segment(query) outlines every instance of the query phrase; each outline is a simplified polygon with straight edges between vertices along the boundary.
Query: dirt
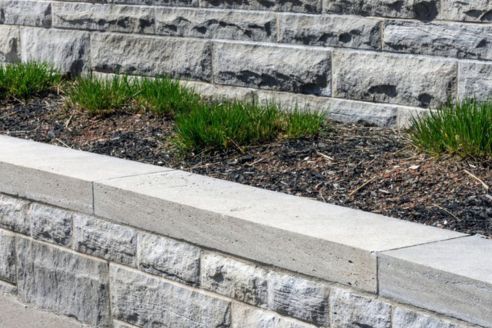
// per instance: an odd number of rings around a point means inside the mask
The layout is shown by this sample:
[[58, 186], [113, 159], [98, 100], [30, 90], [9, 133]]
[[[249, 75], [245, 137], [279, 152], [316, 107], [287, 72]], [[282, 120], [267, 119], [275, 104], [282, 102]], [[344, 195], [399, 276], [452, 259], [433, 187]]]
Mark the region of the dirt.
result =
[[435, 158], [418, 152], [411, 145], [404, 132], [370, 126], [330, 123], [331, 127], [315, 138], [294, 140], [281, 140], [267, 144], [231, 150], [182, 155], [178, 154], [172, 143], [174, 125], [172, 120], [147, 113], [135, 113], [129, 110], [100, 117], [90, 115], [64, 106], [63, 97], [52, 94], [45, 97], [33, 99], [26, 103], [14, 101], [0, 103], [0, 133], [97, 153], [158, 165], [166, 166], [295, 195], [313, 198], [326, 202], [351, 207], [430, 225], [472, 234], [482, 234], [492, 239], [492, 161], [464, 160], [453, 158]]

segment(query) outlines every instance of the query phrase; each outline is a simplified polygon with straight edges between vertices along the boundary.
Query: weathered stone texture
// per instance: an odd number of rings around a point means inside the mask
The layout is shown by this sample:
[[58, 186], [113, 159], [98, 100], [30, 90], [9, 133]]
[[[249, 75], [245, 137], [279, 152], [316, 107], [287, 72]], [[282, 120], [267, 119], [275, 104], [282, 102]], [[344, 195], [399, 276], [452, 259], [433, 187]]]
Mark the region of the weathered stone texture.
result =
[[283, 273], [272, 272], [269, 277], [269, 300], [268, 302], [269, 308], [281, 314], [320, 325], [328, 324], [329, 300], [330, 288], [324, 284], [297, 276]]
[[160, 75], [165, 74], [178, 77], [209, 81], [211, 77], [211, 43], [206, 41], [176, 38], [157, 38], [151, 37], [96, 33], [92, 37], [92, 67], [97, 71], [112, 73], [125, 73], [139, 75]]
[[331, 327], [335, 328], [350, 327], [356, 328], [359, 327], [384, 328], [391, 328], [391, 305], [373, 298], [355, 294], [347, 290], [343, 290], [338, 288], [334, 288], [330, 296], [330, 307]]
[[391, 0], [375, 0], [371, 1], [349, 0], [323, 0], [323, 11], [329, 13], [333, 13], [348, 14], [366, 16], [392, 17], [403, 18], [413, 18], [424, 21], [429, 21], [434, 19], [438, 15], [440, 4], [440, 0], [403, 0], [399, 1]]
[[321, 16], [286, 14], [281, 14], [279, 21], [279, 42], [285, 43], [321, 46], [343, 47], [367, 49], [379, 49], [381, 42], [381, 21], [377, 19], [349, 16], [335, 15]]
[[458, 97], [459, 99], [474, 98], [480, 100], [487, 100], [491, 98], [492, 92], [492, 63], [460, 62], [459, 66]]
[[233, 43], [218, 43], [214, 49], [214, 83], [274, 90], [327, 96], [331, 95], [331, 66], [330, 59], [332, 53], [328, 50], [305, 49], [293, 47], [282, 47], [259, 45], [249, 45]]
[[474, 22], [492, 22], [492, 0], [443, 0], [441, 3], [441, 9], [439, 17], [440, 19], [447, 20], [467, 21]]
[[108, 264], [102, 261], [85, 257], [72, 252], [63, 250], [55, 246], [50, 246], [22, 238], [17, 238], [16, 242], [18, 279], [17, 283], [19, 296], [22, 301], [34, 304], [43, 309], [71, 317], [95, 327], [110, 327], [109, 305]]
[[176, 281], [192, 284], [198, 283], [199, 278], [201, 250], [197, 247], [184, 242], [177, 241], [172, 239], [158, 236], [146, 233], [139, 233], [139, 268], [143, 271], [163, 276]]
[[0, 26], [0, 63], [11, 63], [20, 61], [20, 32], [18, 27], [4, 26]]
[[26, 62], [31, 61], [45, 62], [53, 65], [62, 72], [76, 74], [87, 71], [89, 68], [88, 62], [89, 58], [89, 33], [76, 31], [59, 30], [49, 29], [24, 28], [21, 33], [22, 61]]
[[435, 107], [456, 96], [457, 63], [451, 60], [426, 58], [416, 56], [339, 51], [334, 53], [333, 64], [334, 69], [333, 80], [334, 96], [351, 99], [398, 104], [422, 107]]
[[40, 1], [18, 0], [2, 0], [0, 3], [1, 20], [3, 24], [16, 25], [23, 25], [43, 27], [51, 27], [51, 6], [50, 2]]
[[111, 223], [106, 221], [83, 215], [74, 215], [74, 249], [80, 252], [99, 257], [119, 263], [132, 266], [136, 266], [137, 241], [137, 234], [134, 229]]
[[72, 237], [72, 221], [74, 213], [57, 208], [38, 204], [32, 204], [29, 209], [28, 214], [31, 221], [31, 233], [33, 238], [66, 246], [71, 245]]
[[17, 288], [15, 285], [1, 281], [0, 282], [0, 297], [7, 295], [15, 295], [17, 292]]
[[423, 327], [428, 328], [462, 328], [457, 325], [446, 320], [441, 319], [436, 317], [399, 307], [396, 307], [393, 312], [392, 323], [392, 328], [419, 328]]
[[15, 234], [2, 230], [0, 230], [0, 279], [12, 283], [16, 282], [15, 245]]
[[267, 271], [264, 269], [253, 264], [240, 261], [214, 253], [207, 253], [202, 257], [201, 276], [201, 287], [222, 295], [256, 306], [265, 307], [268, 300], [268, 292]]
[[112, 264], [110, 268], [112, 314], [117, 319], [141, 327], [157, 327], [182, 328], [195, 327], [199, 328], [214, 327], [229, 328], [231, 324], [230, 313], [231, 303], [221, 299], [217, 299], [186, 287], [182, 287], [143, 273], [118, 266]]
[[19, 199], [7, 196], [1, 195], [0, 193], [0, 227], [20, 233], [30, 235], [30, 221], [27, 215], [28, 208], [29, 206], [29, 202]]
[[126, 6], [122, 6], [106, 4], [73, 3], [67, 2], [53, 2], [53, 26], [56, 27], [85, 30], [106, 31], [129, 33], [154, 33], [155, 29], [154, 7]]
[[245, 306], [239, 303], [234, 303], [232, 309], [232, 328], [304, 328], [314, 328], [316, 326], [288, 318], [280, 316], [273, 312], [261, 310], [253, 307]]
[[321, 0], [298, 0], [294, 1], [290, 0], [202, 0], [199, 6], [205, 7], [224, 8], [247, 9], [257, 10], [280, 11], [294, 12], [313, 13], [319, 13], [321, 10]]
[[276, 19], [275, 14], [271, 13], [250, 12], [239, 12], [228, 10], [217, 10], [174, 8], [161, 7], [156, 9], [156, 33], [161, 35], [221, 39], [226, 39], [252, 41], [276, 42]]
[[141, 5], [164, 6], [190, 7], [197, 7], [199, 1], [197, 0], [105, 0], [107, 1], [114, 4], [124, 4]]
[[390, 20], [385, 22], [384, 31], [384, 39], [383, 50], [397, 52], [401, 52], [472, 59], [492, 59], [492, 26], [490, 25], [451, 23], [424, 23], [407, 20]]

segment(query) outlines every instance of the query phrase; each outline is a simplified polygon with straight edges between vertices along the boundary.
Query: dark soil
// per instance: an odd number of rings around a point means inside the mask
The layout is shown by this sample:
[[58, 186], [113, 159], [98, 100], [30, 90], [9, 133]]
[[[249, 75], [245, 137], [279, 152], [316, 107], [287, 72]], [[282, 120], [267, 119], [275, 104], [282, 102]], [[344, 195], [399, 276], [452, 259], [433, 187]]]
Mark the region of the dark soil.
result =
[[0, 133], [148, 163], [166, 166], [291, 194], [314, 198], [325, 202], [352, 207], [403, 219], [473, 234], [481, 234], [492, 238], [492, 161], [465, 161], [454, 158], [436, 159], [416, 152], [404, 135], [394, 130], [358, 125], [331, 124], [331, 128], [317, 138], [281, 141], [237, 150], [209, 152], [179, 156], [172, 145], [173, 121], [147, 113], [120, 112], [102, 117], [94, 117], [78, 111], [64, 107], [62, 96], [49, 95], [42, 98], [35, 98], [27, 103], [7, 102], [0, 104]]

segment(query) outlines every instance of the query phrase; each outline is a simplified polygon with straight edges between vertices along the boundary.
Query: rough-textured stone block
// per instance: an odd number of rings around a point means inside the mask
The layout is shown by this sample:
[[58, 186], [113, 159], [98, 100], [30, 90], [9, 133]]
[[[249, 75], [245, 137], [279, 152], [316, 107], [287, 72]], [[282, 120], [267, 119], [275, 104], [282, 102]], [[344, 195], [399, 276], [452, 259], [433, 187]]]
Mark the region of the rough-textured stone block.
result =
[[319, 50], [290, 47], [239, 44], [235, 43], [218, 43], [214, 49], [213, 63], [214, 67], [214, 82], [219, 84], [243, 86], [282, 91], [329, 96], [331, 92], [331, 52], [327, 50]]
[[321, 0], [297, 0], [299, 1], [283, 0], [278, 1], [272, 0], [202, 0], [200, 3], [200, 7], [221, 8], [248, 9], [257, 10], [280, 11], [314, 13], [319, 13], [321, 10]]
[[163, 276], [173, 280], [192, 284], [196, 284], [199, 280], [200, 262], [201, 250], [197, 247], [184, 242], [176, 241], [176, 240], [146, 233], [139, 233], [139, 268], [143, 271]]
[[423, 327], [428, 328], [459, 328], [463, 327], [455, 324], [449, 321], [433, 316], [400, 307], [396, 307], [393, 312], [392, 321], [392, 328], [419, 328]]
[[109, 302], [108, 267], [106, 262], [93, 259], [60, 248], [21, 238], [17, 238], [16, 242], [18, 279], [17, 283], [19, 296], [22, 301], [34, 304], [43, 309], [74, 318], [95, 327], [110, 327]]
[[245, 306], [239, 303], [234, 303], [232, 307], [232, 328], [304, 328], [315, 328], [314, 325], [309, 324], [281, 316], [273, 312], [258, 309], [253, 307]]
[[394, 52], [399, 52], [463, 58], [472, 59], [492, 59], [492, 26], [488, 25], [451, 23], [424, 23], [407, 20], [390, 20], [385, 22], [384, 31], [383, 50]]
[[73, 3], [66, 2], [53, 2], [53, 26], [64, 28], [84, 30], [106, 31], [130, 33], [154, 33], [155, 28], [154, 7], [124, 6], [105, 4]]
[[268, 299], [268, 291], [267, 272], [266, 270], [251, 263], [242, 262], [228, 257], [213, 253], [207, 253], [202, 257], [201, 276], [201, 287], [222, 295], [250, 304], [262, 307], [266, 306]]
[[211, 43], [206, 41], [177, 38], [160, 38], [112, 34], [97, 34], [92, 35], [92, 65], [95, 70], [103, 72], [126, 73], [139, 75], [160, 75], [165, 74], [178, 77], [209, 81], [211, 77]]
[[137, 327], [126, 323], [115, 320], [113, 320], [113, 328], [137, 328]]
[[0, 279], [12, 283], [16, 283], [15, 247], [15, 234], [2, 230], [0, 230]]
[[174, 8], [161, 7], [156, 9], [156, 33], [168, 36], [178, 36], [219, 39], [227, 39], [251, 41], [276, 42], [276, 18], [275, 14], [269, 13], [251, 12], [240, 12], [228, 10], [217, 10]]
[[23, 62], [35, 61], [48, 63], [65, 73], [77, 74], [88, 70], [89, 50], [89, 33], [76, 31], [46, 29], [26, 28], [21, 31], [21, 46], [22, 52], [21, 57]]
[[14, 285], [6, 282], [0, 281], [0, 299], [5, 296], [8, 295], [15, 295], [17, 292], [17, 287]]
[[0, 19], [3, 24], [16, 25], [23, 25], [43, 27], [51, 27], [51, 6], [50, 2], [40, 1], [18, 0], [2, 0], [0, 3], [0, 11], [2, 14]]
[[30, 221], [27, 215], [27, 211], [29, 206], [29, 202], [0, 194], [0, 227], [20, 233], [30, 235]]
[[381, 42], [381, 21], [377, 19], [349, 16], [330, 15], [326, 16], [300, 15], [290, 14], [281, 14], [279, 21], [279, 42], [321, 46], [343, 47], [369, 49], [379, 49]]
[[330, 290], [327, 285], [311, 280], [289, 274], [273, 272], [269, 276], [269, 296], [268, 307], [273, 310], [285, 315], [320, 325], [328, 324], [329, 300]]
[[402, 1], [386, 0], [360, 1], [359, 0], [323, 0], [323, 11], [329, 13], [350, 14], [354, 15], [388, 17], [409, 18], [413, 18], [424, 21], [429, 21], [434, 19], [438, 15], [440, 4], [440, 0], [400, 0]]
[[73, 212], [66, 211], [58, 208], [37, 204], [32, 204], [28, 211], [28, 216], [30, 217], [31, 225], [31, 233], [33, 238], [66, 246], [71, 245], [72, 238]]
[[422, 107], [435, 107], [455, 97], [457, 73], [457, 63], [451, 60], [427, 58], [408, 55], [401, 55], [337, 51], [333, 58], [333, 88], [334, 96], [358, 100], [391, 103]]
[[141, 5], [164, 6], [188, 7], [197, 7], [199, 1], [197, 0], [111, 0], [107, 1], [110, 2], [114, 4], [122, 4]]
[[330, 296], [330, 307], [331, 327], [336, 328], [351, 327], [391, 328], [391, 305], [378, 300], [377, 299], [355, 294], [349, 291], [343, 290], [338, 288], [334, 288]]
[[491, 98], [492, 92], [492, 63], [464, 62], [460, 62], [459, 65], [458, 98], [462, 100], [469, 98], [474, 98], [480, 100], [487, 100]]
[[442, 0], [441, 3], [441, 9], [439, 17], [440, 19], [447, 20], [467, 21], [474, 22], [492, 22], [492, 0]]
[[230, 327], [231, 322], [230, 315], [230, 302], [212, 297], [189, 288], [180, 286], [140, 272], [128, 269], [115, 265], [111, 265], [110, 270], [112, 315], [117, 319], [141, 327], [168, 327], [179, 328], [198, 327], [202, 328], [209, 327]]
[[74, 249], [80, 252], [99, 257], [119, 263], [132, 266], [136, 266], [137, 240], [137, 235], [134, 229], [115, 224], [92, 217], [76, 214], [73, 219], [74, 221]]
[[0, 26], [0, 62], [5, 63], [11, 63], [20, 61], [20, 32], [18, 27], [6, 26]]

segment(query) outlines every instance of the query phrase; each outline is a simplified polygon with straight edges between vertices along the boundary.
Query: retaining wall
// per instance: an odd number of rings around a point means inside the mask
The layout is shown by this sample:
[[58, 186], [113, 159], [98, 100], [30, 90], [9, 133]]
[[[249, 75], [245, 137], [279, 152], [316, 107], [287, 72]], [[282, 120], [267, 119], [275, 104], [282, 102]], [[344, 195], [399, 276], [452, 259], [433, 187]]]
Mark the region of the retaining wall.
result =
[[[341, 327], [368, 328], [451, 328], [492, 327], [492, 241], [373, 214], [179, 171], [7, 137], [0, 137], [0, 290], [29, 305], [30, 310], [21, 309], [16, 319], [10, 297], [0, 294], [0, 319], [7, 316], [8, 320], [0, 323], [1, 328], [21, 327], [27, 313], [29, 318], [40, 317], [39, 322], [54, 322], [50, 328], [75, 327], [74, 322], [92, 327], [285, 328]], [[37, 313], [41, 309], [61, 316], [55, 320]], [[34, 319], [31, 327], [47, 328]]]
[[195, 82], [194, 87], [201, 93], [278, 102], [287, 107], [297, 106], [330, 111], [330, 115], [335, 119], [348, 122], [363, 121], [386, 126], [404, 125], [412, 114], [421, 112], [423, 108], [435, 107], [449, 100], [469, 97], [488, 98], [492, 91], [492, 2], [487, 0], [279, 0], [98, 0], [87, 2], [58, 1], [2, 0], [0, 6], [0, 61], [8, 62], [36, 60], [51, 62], [64, 71], [75, 73], [87, 72], [122, 73], [151, 76], [164, 74]]

